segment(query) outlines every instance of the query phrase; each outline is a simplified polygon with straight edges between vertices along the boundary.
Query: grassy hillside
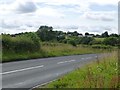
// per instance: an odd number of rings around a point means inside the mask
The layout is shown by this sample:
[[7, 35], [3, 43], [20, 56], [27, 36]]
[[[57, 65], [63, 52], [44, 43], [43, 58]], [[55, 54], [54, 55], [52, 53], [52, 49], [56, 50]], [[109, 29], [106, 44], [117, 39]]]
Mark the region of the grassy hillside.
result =
[[[43, 88], [117, 88], [119, 87], [120, 89], [120, 82], [118, 86], [118, 60], [117, 53], [115, 52], [110, 54], [108, 55], [110, 56], [106, 57], [97, 59], [96, 62], [91, 63], [83, 67], [71, 72], [71, 73], [68, 74], [63, 76], [59, 79], [55, 81], [54, 81], [51, 83], [42, 87]], [[39, 90], [38, 88], [37, 90]]]

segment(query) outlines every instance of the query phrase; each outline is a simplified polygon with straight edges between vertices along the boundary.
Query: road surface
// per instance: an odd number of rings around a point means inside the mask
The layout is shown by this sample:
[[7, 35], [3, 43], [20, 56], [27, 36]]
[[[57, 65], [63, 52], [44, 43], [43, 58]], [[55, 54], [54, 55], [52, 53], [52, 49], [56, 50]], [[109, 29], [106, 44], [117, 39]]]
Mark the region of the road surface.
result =
[[[2, 73], [0, 73], [2, 76], [2, 88], [7, 88], [10, 90], [10, 88], [24, 88], [26, 90], [27, 90], [41, 84], [46, 83], [59, 77], [64, 74], [73, 70], [79, 67], [84, 64], [96, 59], [98, 55], [96, 54], [86, 54], [84, 55], [79, 55], [65, 56], [57, 57], [47, 58], [39, 59], [35, 59], [24, 61], [13, 62], [5, 63], [2, 64]], [[2, 89], [4, 90], [6, 89]], [[13, 89], [15, 90], [17, 89]], [[100, 54], [99, 55], [100, 57]]]

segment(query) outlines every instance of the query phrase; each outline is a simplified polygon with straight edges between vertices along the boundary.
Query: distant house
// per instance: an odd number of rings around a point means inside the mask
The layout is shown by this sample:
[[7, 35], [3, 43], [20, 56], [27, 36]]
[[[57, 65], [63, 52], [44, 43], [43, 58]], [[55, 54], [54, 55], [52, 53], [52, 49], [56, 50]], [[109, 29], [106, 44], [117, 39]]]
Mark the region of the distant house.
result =
[[91, 34], [87, 35], [84, 36], [88, 37], [93, 37], [94, 35], [95, 34]]

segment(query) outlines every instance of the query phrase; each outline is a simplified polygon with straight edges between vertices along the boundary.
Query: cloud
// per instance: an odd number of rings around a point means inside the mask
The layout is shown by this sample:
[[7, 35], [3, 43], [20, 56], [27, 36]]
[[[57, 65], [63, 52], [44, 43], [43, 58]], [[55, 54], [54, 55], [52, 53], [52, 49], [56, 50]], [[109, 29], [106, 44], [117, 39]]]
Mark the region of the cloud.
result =
[[100, 34], [106, 31], [110, 32], [108, 33], [114, 33], [112, 32], [117, 33], [118, 33], [117, 30], [118, 29], [113, 26], [101, 26], [97, 25], [99, 26], [79, 26], [79, 30], [78, 28], [79, 32], [85, 33], [86, 32], [87, 32], [95, 34]]
[[64, 29], [62, 30], [67, 29], [69, 29], [67, 30], [72, 29], [78, 29], [79, 27], [80, 26], [72, 25], [69, 25], [65, 26], [54, 26], [54, 28], [59, 29]]
[[18, 23], [14, 24], [16, 22], [12, 23], [14, 22], [6, 22], [3, 20], [0, 24], [1, 27], [7, 29], [12, 29], [17, 28], [21, 25], [16, 24]]
[[119, 1], [119, 0], [90, 0], [90, 3], [96, 3], [102, 5], [108, 5], [106, 4], [117, 5]]
[[89, 12], [91, 13], [86, 13], [85, 12], [84, 17], [91, 20], [95, 20], [108, 21], [114, 21], [115, 19], [115, 18], [113, 14], [113, 13], [99, 12]]
[[27, 2], [21, 3], [20, 2], [16, 8], [16, 11], [19, 13], [29, 13], [34, 12], [38, 9], [37, 8], [34, 2], [30, 1], [32, 2], [29, 1]]
[[0, 10], [2, 14], [4, 13], [5, 14], [16, 13], [20, 14], [18, 13], [22, 14], [20, 13], [31, 13], [36, 11], [37, 9], [37, 7], [35, 3], [31, 0], [23, 0], [25, 1], [19, 0], [14, 0], [14, 3], [12, 0], [10, 4], [10, 2], [8, 3], [9, 2], [4, 2], [4, 0], [1, 4], [0, 2]]
[[108, 4], [106, 5], [102, 5], [94, 3], [92, 4], [90, 4], [89, 8], [94, 11], [107, 11], [105, 12], [110, 11], [117, 11], [117, 5]]
[[[4, 21], [3, 31], [4, 29], [5, 33], [7, 31], [14, 33], [13, 32], [27, 31], [32, 30], [36, 31], [39, 27], [41, 25], [47, 25], [54, 26], [56, 25], [60, 27], [59, 29], [66, 30], [77, 30], [81, 32], [83, 32], [87, 30], [91, 32], [102, 32], [100, 31], [105, 29], [103, 28], [98, 28], [106, 25], [106, 27], [109, 26], [116, 26], [117, 28], [117, 13], [116, 9], [113, 9], [115, 5], [116, 8], [118, 0], [14, 0], [0, 0], [0, 16], [1, 14], [0, 21], [2, 17]], [[100, 27], [91, 27], [95, 25], [97, 25]], [[113, 29], [111, 30], [112, 29], [107, 29], [114, 32]], [[90, 6], [94, 6], [92, 8], [92, 10]], [[114, 29], [114, 30], [118, 30], [116, 29]], [[113, 6], [112, 8], [110, 7]]]
[[41, 16], [47, 16], [60, 17], [64, 16], [64, 14], [60, 12], [53, 8], [47, 7], [42, 7], [44, 8], [40, 8], [36, 11], [36, 15]]

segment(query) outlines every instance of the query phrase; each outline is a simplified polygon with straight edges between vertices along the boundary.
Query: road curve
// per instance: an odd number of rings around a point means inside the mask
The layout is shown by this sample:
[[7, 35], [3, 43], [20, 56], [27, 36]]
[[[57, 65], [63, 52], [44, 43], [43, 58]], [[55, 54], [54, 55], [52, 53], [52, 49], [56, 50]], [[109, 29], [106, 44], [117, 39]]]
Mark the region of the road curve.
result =
[[5, 88], [8, 88], [9, 90], [15, 88], [21, 88], [27, 90], [39, 84], [42, 84], [48, 82], [57, 78], [64, 74], [73, 70], [84, 64], [96, 59], [99, 56], [101, 56], [101, 54], [97, 55], [98, 54], [86, 54], [84, 55], [79, 55], [65, 56], [57, 57], [47, 58], [39, 59], [35, 59], [24, 61], [13, 62], [5, 63], [2, 64], [2, 73], [0, 73], [2, 76], [2, 88], [4, 88], [3, 90], [7, 90]]

